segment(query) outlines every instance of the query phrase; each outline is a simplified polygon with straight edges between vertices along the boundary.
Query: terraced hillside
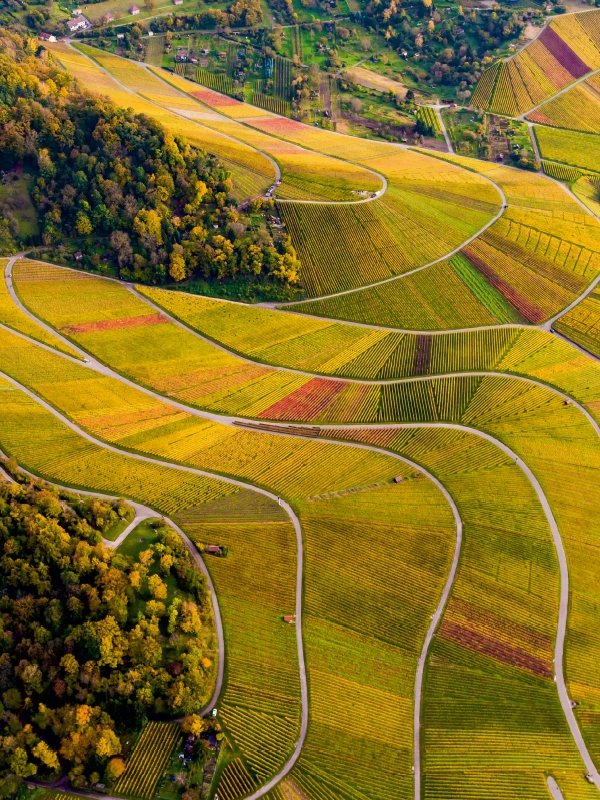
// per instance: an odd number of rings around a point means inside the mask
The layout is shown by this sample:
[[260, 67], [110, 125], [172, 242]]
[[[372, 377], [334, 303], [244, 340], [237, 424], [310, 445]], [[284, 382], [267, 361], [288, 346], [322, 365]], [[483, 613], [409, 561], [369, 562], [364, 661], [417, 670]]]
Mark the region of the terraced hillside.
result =
[[[599, 329], [600, 235], [592, 162], [595, 131], [566, 131], [534, 116], [545, 174], [337, 134], [274, 115], [157, 69], [149, 69], [95, 49], [62, 43], [49, 47], [67, 71], [218, 155], [230, 170], [241, 200], [262, 194], [278, 175], [277, 209], [300, 256], [306, 301], [279, 307], [243, 305], [157, 286], [134, 285], [18, 253], [3, 262], [0, 283], [0, 451], [25, 470], [50, 482], [124, 498], [162, 517], [190, 542], [210, 583], [216, 632], [213, 697], [202, 711], [207, 720], [185, 720], [200, 736], [206, 723], [219, 735], [178, 755], [182, 729], [155, 707], [121, 773], [107, 788], [109, 800], [159, 797], [216, 800], [466, 800], [591, 800], [600, 791], [600, 617], [600, 337]], [[528, 48], [484, 73], [475, 96], [493, 111], [515, 115], [543, 103], [580, 78], [587, 79], [548, 104], [568, 110], [579, 91], [588, 94], [600, 62], [599, 10], [554, 18]], [[5, 716], [17, 730], [14, 697], [4, 691]], [[203, 666], [172, 661], [171, 672]], [[569, 147], [580, 153], [569, 162], [562, 153]], [[164, 614], [175, 618], [179, 607], [174, 601]], [[65, 779], [60, 800], [72, 796]]]
[[483, 74], [473, 95], [472, 102], [475, 106], [497, 113], [516, 116], [540, 104], [575, 81], [600, 68], [600, 15], [596, 9], [585, 13], [567, 15], [552, 19], [531, 44], [509, 59], [497, 62]]

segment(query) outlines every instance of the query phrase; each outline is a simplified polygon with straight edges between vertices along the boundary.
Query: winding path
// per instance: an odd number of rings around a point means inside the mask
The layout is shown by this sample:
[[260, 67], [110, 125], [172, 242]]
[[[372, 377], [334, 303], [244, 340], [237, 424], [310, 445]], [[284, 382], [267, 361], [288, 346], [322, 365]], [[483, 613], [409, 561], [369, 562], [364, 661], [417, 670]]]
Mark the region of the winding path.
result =
[[[272, 492], [249, 483], [218, 474], [120, 449], [91, 435], [70, 420], [55, 408], [26, 387], [4, 372], [0, 371], [0, 376], [36, 402], [68, 428], [89, 442], [108, 451], [140, 461], [153, 464], [187, 473], [210, 478], [261, 494], [277, 502], [286, 511], [295, 529], [298, 552], [297, 557], [295, 613], [297, 622], [296, 635], [299, 669], [301, 704], [301, 716], [300, 733], [291, 757], [277, 775], [257, 791], [247, 797], [247, 800], [255, 800], [268, 792], [284, 777], [288, 774], [299, 757], [308, 730], [308, 691], [302, 632], [303, 544], [300, 522], [289, 504]], [[220, 613], [218, 612], [219, 623], [216, 624], [220, 655], [217, 685], [210, 704], [205, 711], [206, 714], [216, 705], [222, 686], [224, 670], [224, 639]], [[208, 580], [213, 597], [217, 597], [212, 580], [204, 563], [198, 554], [197, 560]], [[174, 522], [168, 520], [170, 525], [180, 534], [193, 553], [195, 549], [187, 536]], [[153, 512], [153, 516], [163, 516], [161, 512]], [[417, 464], [406, 461], [417, 469]], [[97, 495], [97, 493], [86, 490], [91, 494]]]
[[[225, 646], [223, 626], [218, 599], [211, 576], [197, 548], [189, 538], [171, 519], [147, 506], [128, 498], [128, 504], [134, 509], [134, 519], [113, 542], [103, 537], [103, 543], [107, 548], [116, 550], [134, 529], [145, 520], [159, 516], [167, 522], [169, 526], [176, 530], [186, 544], [190, 553], [206, 578], [210, 593], [217, 637], [218, 657], [217, 677], [212, 696], [208, 704], [199, 714], [204, 715], [210, 713], [217, 703], [222, 690], [224, 676]], [[44, 482], [62, 490], [82, 495], [112, 500], [119, 498], [99, 492], [81, 489], [77, 489], [43, 478]], [[0, 477], [4, 477], [8, 482], [15, 483], [14, 479], [0, 465]], [[39, 477], [20, 465], [20, 471], [34, 478]], [[0, 460], [8, 458], [0, 451]], [[32, 396], [28, 391], [19, 385], [20, 389]], [[7, 378], [12, 384], [17, 385], [12, 379]], [[35, 402], [40, 402], [38, 397]]]
[[[140, 97], [152, 105], [190, 122], [211, 133], [215, 134], [242, 145], [260, 154], [271, 163], [275, 172], [275, 181], [282, 181], [281, 169], [276, 159], [263, 150], [253, 146], [240, 139], [212, 128], [176, 109], [158, 104], [143, 93], [132, 89], [120, 81], [94, 58], [83, 52], [69, 41], [70, 46], [78, 53], [94, 63], [98, 68], [119, 86], [131, 94]], [[339, 201], [324, 199], [303, 199], [297, 200], [274, 197], [275, 202], [326, 205], [356, 205], [373, 201], [380, 198], [387, 190], [388, 182], [384, 175], [370, 168], [339, 158], [322, 154], [324, 157], [350, 164], [376, 176], [381, 181], [382, 187], [367, 198]], [[182, 93], [165, 78], [154, 72], [156, 68], [139, 61], [134, 64], [148, 72], [160, 81], [183, 96], [187, 96]], [[206, 108], [218, 119], [229, 124], [238, 122], [193, 98], [201, 108]], [[196, 87], [202, 86], [182, 76], [177, 76]], [[312, 152], [298, 145], [293, 145], [306, 152]], [[249, 167], [239, 164], [238, 166], [251, 171]], [[267, 137], [270, 135], [259, 131], [263, 135]]]
[[[136, 383], [104, 363], [99, 361], [72, 341], [38, 318], [22, 303], [15, 291], [9, 271], [14, 260], [22, 256], [18, 255], [12, 257], [6, 267], [6, 279], [8, 290], [15, 304], [33, 321], [79, 354], [88, 367], [107, 377], [113, 378], [155, 399], [198, 417], [228, 425], [236, 425], [251, 418], [245, 418], [241, 415], [213, 412], [190, 405]], [[326, 377], [330, 380], [348, 383], [359, 383], [371, 385], [393, 385], [407, 383], [440, 380], [446, 378], [502, 376], [546, 389], [570, 403], [582, 413], [600, 437], [600, 426], [586, 408], [570, 395], [551, 385], [527, 376], [489, 370], [452, 372], [435, 375], [412, 376], [387, 380], [366, 380], [326, 375], [289, 368], [274, 366], [276, 370], [317, 378]], [[134, 294], [162, 313], [183, 329], [223, 351], [253, 365], [260, 364], [211, 340], [172, 316], [128, 286]], [[81, 361], [34, 339], [27, 335], [0, 323], [0, 327], [19, 337], [82, 367]], [[302, 426], [312, 424], [302, 422]]]
[[[526, 476], [536, 493], [549, 523], [559, 563], [560, 575], [560, 602], [555, 649], [555, 678], [561, 704], [572, 735], [587, 769], [594, 782], [600, 788], [600, 777], [588, 751], [576, 721], [565, 684], [563, 666], [569, 595], [568, 568], [559, 530], [546, 497], [534, 473], [509, 447], [491, 435], [470, 427], [451, 423], [395, 423], [375, 425], [350, 425], [345, 427], [361, 430], [400, 428], [440, 428], [464, 431], [488, 440], [513, 459]], [[452, 566], [441, 597], [428, 630], [418, 662], [415, 687], [414, 734], [415, 800], [420, 800], [420, 707], [423, 672], [429, 647], [453, 584], [460, 553], [462, 530], [459, 513], [454, 502], [443, 485], [432, 475], [413, 462], [384, 449], [352, 442], [346, 445], [394, 456], [424, 472], [441, 489], [453, 510], [457, 527], [457, 540]], [[291, 758], [280, 773], [267, 784], [251, 796], [252, 800], [265, 794], [290, 771], [298, 758], [306, 735], [308, 720], [308, 697], [301, 631], [302, 595], [302, 535], [299, 522], [290, 506], [283, 503], [295, 526], [298, 544], [298, 561], [296, 607], [299, 660], [301, 667], [301, 696], [303, 713], [300, 739]], [[6, 374], [6, 379], [48, 410], [70, 428], [88, 440], [110, 451], [125, 454], [119, 448], [92, 437], [31, 391]], [[126, 453], [134, 458], [220, 479], [246, 488], [250, 485], [235, 480], [181, 465], [176, 465], [139, 454]], [[286, 431], [287, 423], [269, 423], [271, 431], [278, 428], [280, 435], [299, 437], [297, 430], [293, 433]], [[218, 416], [219, 421], [232, 425], [248, 425], [247, 421], [239, 418]], [[600, 429], [587, 410], [574, 403], [592, 425], [596, 434], [600, 436]], [[125, 380], [110, 368], [96, 363], [103, 373], [120, 380]], [[335, 426], [317, 426], [303, 425], [303, 429], [324, 431]], [[550, 389], [563, 398], [567, 395], [530, 379], [523, 379]], [[191, 413], [210, 418], [216, 416], [188, 408]], [[39, 320], [21, 304], [22, 308], [29, 317], [39, 324]], [[255, 487], [249, 487], [272, 498], [274, 494]], [[155, 394], [127, 380], [126, 382], [150, 394]], [[341, 443], [337, 440], [319, 437], [322, 441]], [[61, 357], [74, 361], [73, 357], [60, 353]], [[48, 330], [56, 335], [55, 331], [47, 325]], [[65, 343], [73, 344], [64, 338]], [[180, 407], [184, 404], [173, 403]]]
[[[354, 430], [409, 429], [438, 428], [468, 432], [490, 442], [512, 459], [525, 475], [535, 492], [542, 507], [550, 528], [559, 563], [560, 581], [560, 592], [559, 613], [554, 653], [555, 680], [561, 705], [572, 736], [589, 775], [596, 787], [600, 789], [600, 775], [588, 750], [576, 720], [566, 686], [564, 675], [564, 648], [567, 624], [569, 601], [569, 581], [568, 566], [560, 532], [549, 503], [535, 475], [526, 463], [508, 446], [490, 434], [464, 425], [449, 423], [397, 423], [386, 425], [352, 425], [344, 427]], [[415, 800], [420, 800], [420, 795], [416, 792], [417, 775], [415, 774]], [[387, 453], [388, 451], [364, 445], [366, 448]], [[319, 437], [320, 441], [336, 441]], [[330, 426], [319, 426], [322, 431]], [[417, 752], [415, 750], [415, 773]]]
[[[586, 746], [576, 721], [566, 687], [563, 668], [569, 594], [568, 566], [560, 533], [548, 501], [534, 473], [508, 446], [489, 434], [467, 426], [449, 423], [394, 423], [377, 425], [348, 425], [352, 429], [367, 430], [395, 428], [440, 428], [463, 431], [486, 439], [514, 460], [530, 482], [546, 515], [557, 554], [560, 574], [560, 599], [555, 648], [555, 679], [561, 705], [574, 740], [587, 769], [596, 786], [600, 788], [600, 777]], [[444, 610], [457, 571], [462, 539], [462, 525], [456, 505], [445, 488], [436, 478], [414, 462], [387, 450], [368, 445], [320, 437], [320, 441], [340, 443], [392, 456], [416, 468], [433, 480], [443, 492], [453, 511], [457, 530], [456, 543], [452, 565], [441, 597], [427, 632], [418, 662], [415, 685], [414, 738], [415, 800], [421, 800], [420, 711], [423, 672], [429, 647]], [[299, 521], [290, 506], [282, 501], [283, 506], [294, 524], [298, 546], [298, 562], [296, 576], [296, 594], [297, 642], [300, 673], [302, 715], [300, 736], [292, 756], [277, 776], [251, 795], [248, 800], [261, 797], [268, 792], [288, 774], [299, 757], [307, 733], [308, 717], [308, 693], [304, 660], [301, 622], [303, 561], [302, 534]], [[80, 436], [107, 450], [139, 460], [207, 477], [211, 477], [258, 492], [275, 499], [275, 495], [252, 485], [216, 474], [122, 450], [90, 435], [33, 392], [0, 371], [0, 375], [34, 400]], [[125, 378], [95, 359], [90, 359], [89, 355], [34, 316], [19, 302], [13, 287], [9, 271], [16, 257], [12, 257], [7, 268], [7, 284], [14, 300], [21, 309], [39, 325], [82, 353], [88, 367], [115, 378], [159, 399], [197, 415], [227, 424], [248, 424], [242, 419], [202, 412], [148, 390]], [[375, 286], [413, 274], [453, 255], [478, 236], [503, 214], [503, 207], [498, 215], [477, 233], [451, 253], [401, 276], [394, 276], [369, 286]], [[582, 300], [600, 280], [599, 276], [585, 293], [559, 314], [539, 327], [551, 331], [552, 323]], [[509, 373], [510, 377], [542, 386], [573, 402], [569, 396], [538, 381]], [[400, 379], [396, 381], [356, 381], [366, 383], [392, 383], [416, 380], [432, 380], [444, 377], [440, 375]], [[286, 432], [286, 423], [270, 423], [270, 430], [279, 426], [281, 435], [298, 438], [299, 434]], [[573, 403], [583, 413], [600, 436], [600, 429], [589, 413], [581, 405]], [[370, 287], [364, 286], [315, 299], [324, 299], [363, 290]], [[219, 672], [224, 667], [224, 647], [221, 628], [219, 648], [223, 655], [219, 660]], [[548, 779], [548, 786], [554, 797], [560, 797], [560, 789]], [[183, 536], [190, 549], [192, 544], [180, 528], [169, 522]], [[495, 375], [504, 373], [486, 372], [480, 373], [468, 372], [454, 375], [490, 374]], [[286, 371], [309, 375], [315, 374], [292, 369], [280, 368]], [[216, 594], [208, 575], [217, 610]], [[211, 703], [216, 703], [219, 694], [216, 690]], [[319, 425], [320, 432], [332, 426]], [[62, 357], [76, 361], [67, 355], [58, 353]], [[36, 341], [22, 334], [17, 334], [31, 341]], [[203, 570], [207, 574], [205, 564], [200, 560]], [[302, 424], [307, 430], [316, 427]], [[496, 186], [505, 201], [503, 191]], [[558, 93], [562, 94], [575, 84]], [[484, 326], [484, 328], [509, 326]], [[432, 333], [448, 333], [446, 330]], [[45, 348], [56, 353], [51, 347]], [[321, 203], [327, 201], [307, 201]], [[594, 73], [589, 73], [584, 80]]]
[[[294, 526], [298, 551], [297, 559], [295, 612], [297, 621], [296, 630], [301, 692], [301, 722], [300, 735], [291, 757], [280, 772], [255, 792], [247, 796], [246, 800], [256, 800], [270, 791], [290, 772], [300, 755], [308, 730], [308, 692], [302, 633], [303, 543], [300, 522], [289, 503], [268, 490], [222, 475], [120, 449], [90, 434], [28, 388], [1, 370], [0, 376], [37, 403], [71, 430], [89, 442], [106, 450], [132, 459], [218, 480], [259, 493], [279, 502], [288, 514]], [[415, 798], [420, 797], [420, 759], [420, 707], [422, 680], [428, 649], [446, 604], [456, 574], [462, 543], [462, 522], [455, 502], [441, 481], [419, 464], [403, 456], [374, 446], [340, 441], [333, 439], [324, 439], [323, 441], [376, 452], [399, 460], [428, 477], [440, 490], [451, 507], [456, 527], [456, 541], [452, 565], [439, 601], [430, 623], [418, 662], [415, 685], [414, 737], [415, 745]], [[216, 704], [222, 688], [224, 664], [224, 641], [222, 623], [215, 589], [205, 564], [184, 532], [174, 523], [165, 517], [166, 521], [181, 535], [208, 579], [214, 603], [220, 657], [218, 678], [212, 700], [203, 713], [208, 713]], [[129, 501], [135, 506], [136, 520], [127, 528], [128, 533], [143, 518], [160, 514], [134, 501]], [[93, 491], [74, 489], [97, 496], [107, 496]], [[281, 435], [290, 436], [282, 427]], [[233, 420], [232, 424], [239, 423], [243, 420]], [[293, 438], [304, 438], [292, 433]]]
[[[377, 425], [351, 425], [346, 427], [353, 430], [418, 429], [440, 428], [467, 432], [490, 442], [515, 461], [530, 482], [543, 509], [551, 530], [560, 570], [560, 605], [554, 654], [555, 676], [560, 702], [573, 738], [588, 772], [596, 785], [600, 788], [600, 777], [586, 746], [576, 721], [565, 684], [563, 666], [569, 594], [568, 567], [560, 533], [547, 499], [536, 477], [526, 463], [509, 447], [488, 433], [463, 425], [448, 423], [394, 423]], [[320, 441], [346, 445], [392, 456], [427, 474], [443, 492], [452, 507], [457, 527], [457, 539], [452, 566], [441, 597], [428, 630], [419, 659], [415, 687], [414, 736], [415, 800], [420, 800], [420, 703], [423, 672], [429, 647], [452, 587], [458, 563], [462, 538], [462, 527], [455, 503], [441, 482], [416, 463], [383, 448], [319, 436]], [[130, 453], [93, 437], [31, 391], [5, 373], [0, 372], [0, 376], [22, 391], [72, 430], [87, 440], [107, 450], [145, 462], [176, 469], [189, 473], [216, 478], [244, 488], [249, 488], [275, 499], [275, 494], [230, 478], [136, 453]], [[307, 732], [308, 716], [308, 699], [300, 622], [297, 628], [301, 675], [302, 721], [300, 738], [290, 759], [278, 775], [247, 799], [260, 798], [289, 773], [299, 756]], [[302, 536], [299, 522], [290, 506], [282, 501], [283, 506], [293, 520], [297, 535], [299, 557], [298, 561], [297, 584], [301, 592], [302, 578]], [[286, 423], [271, 423], [269, 429], [280, 428], [280, 435], [302, 438], [297, 431], [290, 432]], [[301, 621], [302, 603], [301, 593], [296, 592], [296, 618]], [[319, 432], [326, 430], [331, 426], [318, 426]], [[316, 426], [303, 426], [307, 431]], [[417, 698], [417, 681], [420, 694]]]

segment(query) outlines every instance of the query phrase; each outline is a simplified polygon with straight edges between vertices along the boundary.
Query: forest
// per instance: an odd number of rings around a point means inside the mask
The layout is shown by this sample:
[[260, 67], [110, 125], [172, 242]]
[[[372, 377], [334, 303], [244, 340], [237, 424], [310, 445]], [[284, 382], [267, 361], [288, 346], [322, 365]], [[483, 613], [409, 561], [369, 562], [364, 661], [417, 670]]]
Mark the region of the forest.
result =
[[52, 780], [65, 770], [74, 786], [117, 778], [123, 770], [121, 732], [139, 730], [149, 717], [162, 718], [194, 713], [213, 685], [213, 663], [206, 653], [212, 629], [211, 606], [205, 577], [196, 567], [178, 534], [159, 522], [156, 541], [133, 557], [105, 547], [101, 535], [129, 510], [124, 501], [108, 501], [55, 490], [17, 474], [24, 483], [0, 484], [0, 621], [1, 625], [0, 688], [1, 706], [0, 797], [12, 796], [25, 778]]
[[[193, 276], [227, 281], [239, 275], [270, 280], [284, 285], [298, 281], [299, 263], [289, 241], [275, 242], [265, 231], [253, 231], [231, 200], [232, 183], [229, 174], [216, 158], [163, 128], [159, 122], [129, 109], [115, 106], [107, 98], [89, 93], [55, 64], [34, 54], [31, 41], [4, 31], [0, 43], [0, 167], [6, 171], [25, 168], [37, 175], [31, 193], [37, 213], [43, 246], [57, 245], [68, 239], [81, 239], [82, 249], [92, 251], [90, 267], [97, 266], [102, 255], [113, 261], [118, 277], [148, 283], [178, 282]], [[18, 249], [7, 219], [1, 235], [6, 253]]]

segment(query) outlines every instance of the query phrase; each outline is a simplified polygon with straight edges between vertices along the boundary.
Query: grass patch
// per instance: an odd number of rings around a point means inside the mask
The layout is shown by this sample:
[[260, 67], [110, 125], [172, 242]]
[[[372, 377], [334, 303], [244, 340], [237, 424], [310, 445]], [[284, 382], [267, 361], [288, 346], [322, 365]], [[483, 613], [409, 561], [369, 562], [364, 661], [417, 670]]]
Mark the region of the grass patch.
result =
[[23, 240], [38, 236], [39, 232], [36, 210], [31, 199], [30, 190], [34, 179], [32, 175], [23, 172], [19, 173], [11, 172], [4, 176], [0, 182], [0, 206], [3, 216], [14, 220], [18, 229], [17, 236]]

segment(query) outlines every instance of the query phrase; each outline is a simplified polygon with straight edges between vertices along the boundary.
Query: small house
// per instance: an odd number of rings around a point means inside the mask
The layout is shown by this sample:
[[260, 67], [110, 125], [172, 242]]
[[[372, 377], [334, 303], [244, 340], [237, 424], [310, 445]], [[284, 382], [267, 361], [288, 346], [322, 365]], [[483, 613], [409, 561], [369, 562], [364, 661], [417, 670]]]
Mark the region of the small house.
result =
[[210, 545], [205, 548], [205, 552], [209, 554], [214, 555], [221, 556], [223, 552], [221, 547], [217, 545]]
[[399, 475], [393, 478], [393, 482], [396, 484], [398, 484], [402, 482], [403, 481], [403, 477]]
[[113, 13], [109, 12], [108, 12], [104, 15], [103, 20], [103, 24], [108, 24], [113, 21], [114, 21], [115, 18]]
[[177, 6], [179, 5], [183, 5], [183, 0], [173, 0], [173, 4]]
[[82, 15], [82, 9], [80, 8], [75, 8], [72, 12], [72, 16], [75, 17]]
[[149, 32], [148, 30], [148, 35], [149, 37], [153, 37], [154, 36], [154, 32], [150, 30]]
[[81, 30], [91, 27], [91, 23], [83, 16], [79, 16], [72, 20], [67, 20], [66, 24], [71, 34]]
[[44, 33], [40, 33], [38, 36], [39, 39], [43, 41], [55, 42], [57, 41], [56, 37], [52, 34]]
[[76, 251], [74, 254], [74, 259], [77, 261], [81, 260], [83, 256], [83, 253], [80, 251]]
[[289, 624], [295, 624], [295, 615], [284, 615], [283, 617], [283, 621]]
[[[201, 738], [205, 743], [208, 749], [213, 751], [217, 749], [218, 745], [218, 741], [214, 732], [213, 731], [209, 731], [201, 735]], [[213, 712], [214, 715], [216, 708]]]
[[133, 5], [128, 9], [130, 15], [136, 15], [140, 13], [140, 10], [137, 6]]
[[209, 53], [209, 49], [207, 48], [203, 48], [200, 50], [200, 54], [204, 56], [208, 55]]

